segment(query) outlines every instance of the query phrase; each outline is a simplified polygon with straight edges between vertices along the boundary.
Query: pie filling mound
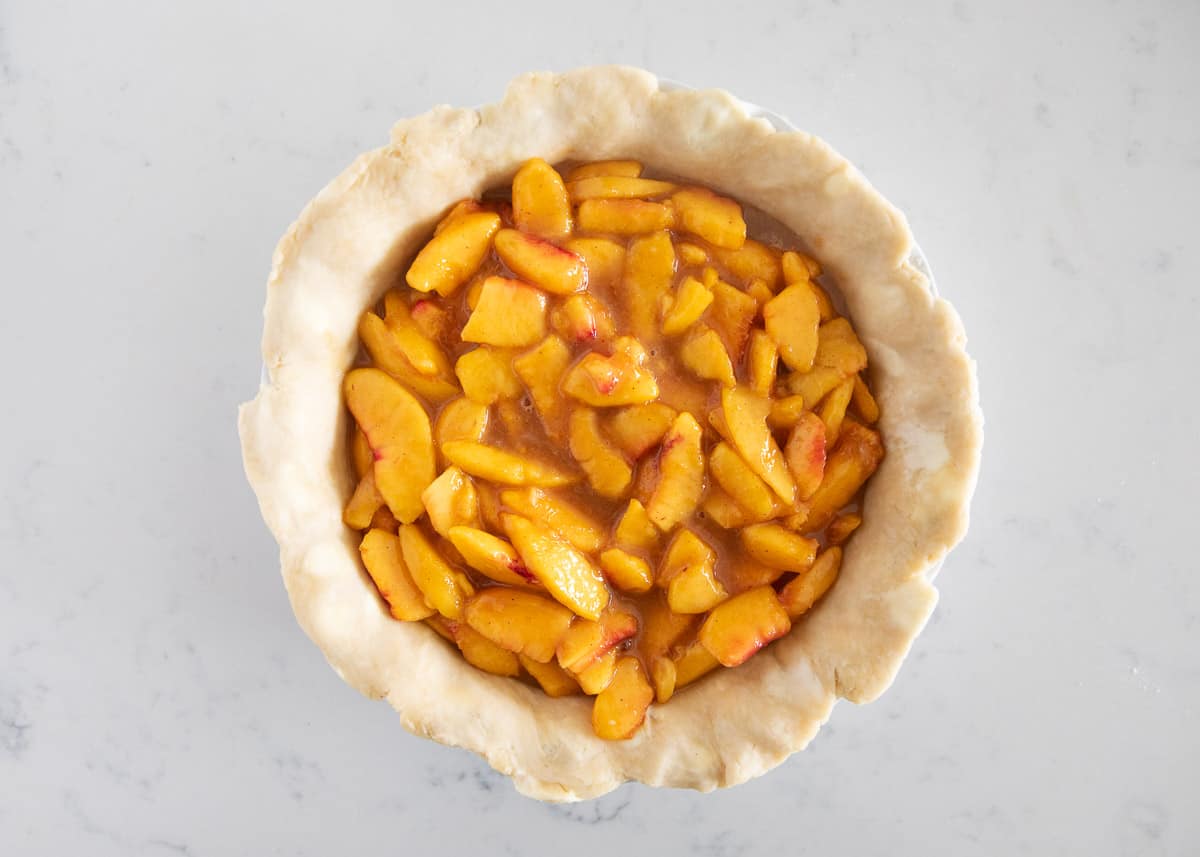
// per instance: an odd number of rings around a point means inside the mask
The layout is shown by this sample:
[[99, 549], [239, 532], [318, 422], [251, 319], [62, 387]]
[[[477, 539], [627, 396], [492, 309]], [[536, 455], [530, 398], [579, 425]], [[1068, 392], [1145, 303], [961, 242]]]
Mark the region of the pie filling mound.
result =
[[556, 168], [536, 158], [520, 167], [509, 190], [459, 202], [442, 219], [397, 286], [359, 320], [364, 359], [344, 377], [344, 396], [355, 423], [348, 445], [359, 482], [343, 512], [346, 525], [362, 533], [361, 560], [395, 620], [426, 622], [479, 670], [536, 684], [549, 696], [592, 695], [592, 729], [603, 739], [627, 739], [639, 730], [649, 709], [715, 669], [736, 667], [788, 632], [837, 581], [843, 545], [861, 523], [859, 495], [884, 455], [862, 342], [824, 287], [821, 266], [809, 254], [749, 239], [743, 207], [735, 200], [695, 184], [647, 178], [636, 161], [608, 161]]

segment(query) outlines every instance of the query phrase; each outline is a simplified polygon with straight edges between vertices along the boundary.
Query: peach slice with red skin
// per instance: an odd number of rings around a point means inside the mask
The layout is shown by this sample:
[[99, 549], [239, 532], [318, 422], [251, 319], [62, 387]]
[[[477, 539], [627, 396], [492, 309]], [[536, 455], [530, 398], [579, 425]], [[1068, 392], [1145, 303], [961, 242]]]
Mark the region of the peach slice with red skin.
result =
[[450, 321], [447, 311], [429, 300], [422, 299], [415, 302], [411, 308], [411, 317], [415, 326], [428, 338], [435, 341], [440, 340], [445, 334]]
[[654, 698], [654, 691], [639, 660], [635, 657], [627, 656], [618, 660], [611, 680], [605, 689], [598, 694], [593, 705], [592, 722], [595, 734], [604, 740], [626, 740], [638, 731]]
[[411, 288], [421, 292], [435, 291], [444, 296], [450, 295], [479, 269], [492, 245], [492, 238], [500, 228], [501, 218], [493, 212], [481, 211], [459, 215], [452, 220], [420, 250], [406, 274], [406, 281]]
[[699, 642], [724, 666], [732, 667], [742, 664], [767, 644], [787, 634], [791, 628], [791, 622], [774, 590], [769, 586], [762, 586], [742, 593], [716, 606], [701, 626], [698, 637]]
[[348, 407], [366, 436], [375, 458], [373, 473], [377, 489], [395, 516], [405, 524], [415, 520], [425, 511], [420, 495], [436, 476], [435, 459], [429, 418], [421, 403], [397, 381], [378, 368], [352, 369], [345, 377], [343, 387]]
[[799, 416], [792, 428], [784, 450], [784, 455], [797, 486], [797, 495], [802, 501], [810, 498], [820, 485], [823, 478], [826, 462], [826, 424], [815, 414], [810, 411], [804, 411]]
[[567, 374], [562, 384], [562, 391], [586, 404], [596, 407], [616, 407], [653, 401], [659, 394], [659, 388], [654, 375], [639, 365], [625, 353], [617, 352], [609, 356], [593, 351], [584, 356]]
[[367, 571], [394, 618], [406, 621], [418, 621], [434, 614], [434, 610], [427, 602], [422, 592], [414, 581], [403, 559], [399, 540], [395, 535], [379, 529], [372, 529], [365, 534], [360, 546], [360, 555]]
[[874, 472], [885, 454], [878, 434], [855, 422], [847, 420], [843, 426], [841, 439], [828, 458], [821, 484], [808, 501], [809, 507], [802, 526], [804, 532], [811, 532], [821, 529], [831, 520], [838, 510], [851, 501], [859, 489]]
[[661, 531], [667, 532], [693, 513], [699, 504], [704, 488], [704, 461], [701, 446], [702, 430], [691, 413], [683, 412], [678, 415], [663, 440], [658, 460], [660, 477], [646, 506], [649, 517]]
[[514, 223], [519, 230], [549, 240], [562, 240], [570, 235], [572, 228], [571, 206], [564, 182], [556, 170], [540, 157], [528, 161], [519, 169], [514, 177], [511, 188]]
[[588, 619], [597, 620], [609, 602], [610, 595], [601, 573], [586, 555], [556, 533], [518, 515], [502, 514], [502, 521], [507, 533], [526, 566], [556, 599], [578, 615]]
[[630, 613], [609, 610], [604, 612], [597, 622], [576, 617], [557, 647], [557, 661], [563, 668], [575, 674], [581, 673], [608, 652], [624, 641], [636, 635], [638, 630], [638, 619]]
[[447, 531], [446, 536], [470, 567], [491, 579], [504, 584], [521, 587], [540, 586], [536, 578], [526, 567], [523, 561], [510, 543], [484, 530], [468, 526], [454, 526]]
[[731, 250], [738, 250], [744, 245], [746, 238], [746, 226], [741, 207], [736, 201], [700, 187], [686, 187], [675, 192], [671, 198], [679, 228], [702, 238], [715, 246]]
[[611, 315], [603, 304], [589, 293], [569, 296], [551, 312], [551, 322], [557, 332], [567, 341], [584, 342], [612, 339], [615, 329]]
[[588, 270], [583, 259], [575, 253], [532, 235], [513, 229], [501, 229], [494, 237], [495, 251], [500, 258], [519, 278], [553, 294], [567, 295], [586, 289], [588, 282]]
[[484, 280], [478, 301], [461, 332], [463, 342], [473, 342], [504, 347], [521, 347], [535, 345], [546, 336], [546, 293], [521, 281], [492, 276]]
[[476, 631], [503, 648], [541, 663], [548, 663], [555, 657], [556, 649], [572, 620], [571, 611], [545, 596], [514, 588], [488, 587], [476, 594], [466, 605], [464, 612], [465, 621]]
[[440, 411], [434, 425], [434, 436], [439, 447], [448, 442], [463, 440], [478, 442], [482, 440], [488, 425], [490, 414], [489, 407], [462, 396], [447, 403]]
[[431, 606], [447, 619], [456, 620], [462, 618], [463, 606], [474, 593], [473, 588], [465, 576], [451, 565], [441, 554], [417, 524], [405, 524], [400, 529], [399, 538], [403, 559], [415, 583]]

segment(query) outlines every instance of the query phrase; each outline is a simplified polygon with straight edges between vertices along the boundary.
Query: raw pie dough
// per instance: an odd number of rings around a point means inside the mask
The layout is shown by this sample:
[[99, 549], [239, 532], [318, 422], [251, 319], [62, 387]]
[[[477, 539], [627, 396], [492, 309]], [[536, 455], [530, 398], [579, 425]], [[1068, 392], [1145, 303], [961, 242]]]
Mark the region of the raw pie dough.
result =
[[[906, 221], [846, 160], [813, 135], [777, 132], [724, 91], [660, 91], [656, 77], [631, 67], [593, 67], [562, 74], [535, 73], [513, 80], [501, 102], [478, 110], [441, 107], [394, 125], [389, 145], [361, 156], [310, 202], [276, 248], [268, 288], [262, 349], [270, 379], [238, 415], [245, 467], [267, 523], [280, 545], [283, 577], [298, 621], [344, 679], [367, 696], [387, 698], [410, 732], [476, 751], [530, 796], [555, 802], [600, 796], [627, 780], [704, 790], [733, 785], [762, 774], [808, 744], [839, 698], [870, 702], [886, 689], [937, 600], [928, 575], [965, 533], [983, 436], [975, 376], [959, 318], [908, 262], [912, 240]], [[547, 698], [539, 689], [475, 669], [425, 625], [392, 620], [360, 564], [357, 535], [342, 524], [342, 507], [353, 488], [341, 383], [358, 350], [356, 324], [361, 313], [402, 277], [403, 267], [448, 205], [508, 182], [521, 163], [535, 155], [550, 161], [630, 158], [698, 181], [768, 212], [804, 238], [844, 293], [856, 330], [869, 351], [887, 455], [866, 491], [864, 522], [847, 547], [839, 580], [822, 602], [787, 636], [741, 666], [711, 674], [663, 706], [652, 706], [643, 729], [630, 741], [605, 742], [592, 734], [590, 697]]]

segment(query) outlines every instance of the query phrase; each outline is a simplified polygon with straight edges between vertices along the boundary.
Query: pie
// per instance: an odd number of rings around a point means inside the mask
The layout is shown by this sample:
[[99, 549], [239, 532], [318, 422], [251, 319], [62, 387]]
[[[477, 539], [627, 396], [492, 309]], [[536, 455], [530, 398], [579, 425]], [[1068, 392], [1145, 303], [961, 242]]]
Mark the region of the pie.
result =
[[298, 619], [341, 676], [368, 695], [387, 698], [411, 731], [479, 752], [530, 796], [557, 801], [597, 796], [626, 780], [702, 789], [732, 785], [764, 772], [807, 744], [838, 698], [869, 702], [886, 688], [936, 602], [930, 574], [965, 532], [982, 437], [974, 373], [958, 318], [908, 261], [912, 240], [903, 218], [827, 145], [802, 133], [777, 133], [723, 92], [664, 92], [645, 71], [607, 67], [520, 77], [499, 104], [477, 111], [442, 109], [396, 124], [391, 145], [363, 156], [312, 201], [278, 247], [269, 284], [263, 351], [269, 378], [239, 416], [246, 470], [280, 548], [284, 578]]

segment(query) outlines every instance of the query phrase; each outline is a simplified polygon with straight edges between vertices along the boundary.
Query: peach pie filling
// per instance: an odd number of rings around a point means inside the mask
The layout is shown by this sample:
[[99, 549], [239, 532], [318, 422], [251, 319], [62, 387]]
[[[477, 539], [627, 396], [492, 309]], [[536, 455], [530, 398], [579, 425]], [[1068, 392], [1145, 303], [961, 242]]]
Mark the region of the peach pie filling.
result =
[[360, 481], [344, 511], [345, 524], [364, 533], [360, 552], [366, 569], [396, 620], [426, 622], [482, 671], [535, 683], [551, 696], [593, 695], [593, 728], [602, 739], [627, 739], [639, 729], [649, 707], [717, 668], [734, 668], [788, 631], [837, 580], [844, 543], [860, 523], [858, 494], [885, 454], [874, 425], [880, 413], [866, 380], [867, 352], [821, 285], [819, 264], [804, 253], [751, 240], [740, 203], [702, 187], [648, 178], [634, 160], [589, 163], [561, 172], [537, 158], [520, 167], [508, 192], [460, 202], [448, 212], [381, 306], [363, 314], [358, 331], [368, 359], [345, 375], [344, 395], [356, 424], [350, 451]]

